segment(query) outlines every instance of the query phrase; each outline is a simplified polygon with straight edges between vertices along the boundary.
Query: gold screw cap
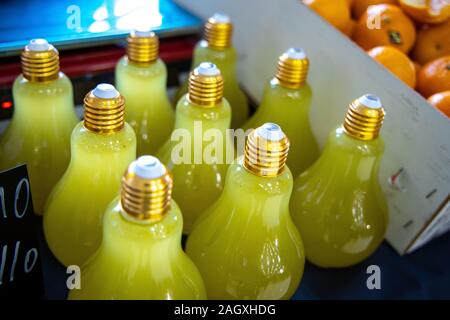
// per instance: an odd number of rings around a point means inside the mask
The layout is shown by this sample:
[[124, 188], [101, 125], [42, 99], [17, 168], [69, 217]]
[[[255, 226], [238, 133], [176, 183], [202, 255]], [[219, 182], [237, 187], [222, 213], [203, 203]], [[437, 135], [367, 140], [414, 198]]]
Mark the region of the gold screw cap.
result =
[[213, 107], [219, 103], [220, 103], [223, 97], [224, 81], [220, 71], [215, 64], [208, 62], [202, 62], [199, 66], [192, 71], [189, 76], [189, 83], [187, 99], [194, 104], [206, 107]]
[[157, 60], [159, 55], [159, 39], [155, 33], [149, 30], [132, 30], [127, 39], [127, 55], [129, 60], [134, 63], [146, 65], [150, 64]]
[[28, 80], [32, 82], [44, 82], [57, 79], [60, 70], [59, 61], [59, 54], [55, 47], [50, 44], [44, 39], [32, 39], [25, 47], [21, 54], [21, 63], [23, 76]]
[[111, 134], [119, 131], [123, 128], [125, 123], [124, 118], [124, 108], [125, 100], [115, 88], [115, 87], [110, 84], [103, 83], [98, 85], [95, 89], [91, 91], [85, 96], [84, 101], [85, 110], [84, 115], [84, 126], [89, 130], [96, 133], [105, 134]]
[[279, 82], [281, 86], [292, 89], [296, 89], [302, 87], [305, 83], [307, 78], [309, 67], [309, 60], [306, 55], [303, 49], [295, 48], [290, 48], [279, 57], [277, 68], [277, 72], [275, 77]]
[[173, 183], [171, 175], [164, 165], [155, 157], [151, 156], [142, 156], [130, 164], [122, 179], [121, 198], [121, 204], [127, 219], [130, 219], [137, 222], [156, 222], [161, 220], [168, 212], [170, 208]]
[[382, 105], [380, 98], [372, 94], [367, 94], [355, 100], [349, 105], [343, 126], [345, 133], [359, 140], [373, 140], [377, 138], [381, 129], [385, 115], [385, 111]]
[[250, 172], [256, 175], [264, 177], [273, 177], [281, 175], [283, 173], [285, 166], [289, 149], [289, 140], [282, 130], [277, 124], [271, 123], [266, 123], [260, 127], [257, 128], [250, 133], [247, 139], [245, 148], [243, 166]]
[[231, 46], [233, 27], [231, 20], [228, 16], [220, 13], [216, 13], [211, 17], [209, 18], [204, 27], [204, 38], [207, 42], [210, 47], [218, 49], [223, 49]]

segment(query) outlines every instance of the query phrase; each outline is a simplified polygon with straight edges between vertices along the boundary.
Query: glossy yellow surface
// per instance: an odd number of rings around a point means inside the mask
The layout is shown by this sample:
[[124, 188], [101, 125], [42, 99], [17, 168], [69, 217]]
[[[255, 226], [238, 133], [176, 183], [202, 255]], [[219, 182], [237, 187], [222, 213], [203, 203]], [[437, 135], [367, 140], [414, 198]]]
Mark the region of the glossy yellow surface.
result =
[[69, 299], [206, 299], [205, 288], [198, 270], [181, 248], [182, 218], [178, 205], [173, 201], [169, 212], [161, 221], [152, 223], [137, 223], [126, 220], [118, 198], [116, 198], [105, 212], [103, 226], [103, 240], [99, 249], [87, 262], [81, 271], [81, 290], [70, 290]]
[[126, 105], [125, 119], [133, 128], [137, 136], [137, 155], [154, 154], [169, 137], [172, 131], [174, 123], [174, 112], [166, 93], [167, 70], [163, 61], [159, 59], [149, 65], [139, 65], [129, 62], [128, 58], [124, 57], [118, 63], [116, 67], [116, 86], [119, 92], [125, 97]]
[[309, 118], [312, 94], [311, 90], [308, 84], [298, 89], [291, 89], [280, 86], [277, 80], [272, 80], [266, 85], [261, 103], [256, 112], [243, 126], [244, 130], [258, 127], [267, 122], [272, 122], [280, 125], [290, 141], [289, 157], [287, 159], [287, 163], [292, 172], [295, 177], [312, 165], [319, 155], [319, 148], [311, 128]]
[[60, 71], [58, 79], [47, 82], [30, 82], [21, 75], [15, 80], [13, 87], [13, 96], [15, 107], [14, 114], [10, 123], [0, 138], [0, 172], [21, 164], [26, 164], [30, 180], [34, 209], [37, 214], [42, 214], [45, 202], [51, 190], [63, 174], [70, 160], [70, 135], [78, 120], [74, 108], [72, 86], [70, 80]]
[[302, 236], [305, 246], [307, 259], [314, 264], [323, 267], [345, 267], [358, 263], [371, 255], [383, 240], [388, 222], [388, 213], [386, 204], [378, 182], [378, 171], [384, 147], [381, 137], [371, 141], [362, 141], [348, 136], [340, 127], [331, 133], [323, 153], [315, 164], [296, 179], [290, 205], [291, 214]]
[[120, 131], [110, 135], [96, 134], [86, 129], [81, 121], [73, 131], [71, 141], [71, 161], [65, 173], [53, 190], [46, 204], [44, 216], [44, 231], [47, 242], [51, 250], [58, 260], [65, 265], [80, 265], [99, 247], [102, 237], [102, 217], [106, 207], [118, 193], [122, 176], [128, 166], [136, 157], [136, 137], [131, 127], [126, 122], [124, 128]]
[[[238, 83], [236, 71], [237, 67], [237, 55], [236, 50], [232, 47], [220, 49], [209, 48], [206, 41], [202, 40], [197, 45], [194, 50], [193, 57], [192, 69], [198, 66], [202, 62], [213, 62], [219, 69], [224, 79], [224, 97], [227, 99], [231, 106], [232, 112], [231, 128], [239, 128], [246, 121], [249, 116], [249, 109], [246, 97], [240, 88]], [[175, 97], [177, 102], [188, 90], [188, 83], [187, 80], [179, 89]]]
[[[215, 106], [207, 108], [191, 104], [184, 95], [179, 101], [176, 112], [175, 128], [172, 138], [165, 143], [158, 153], [158, 157], [172, 173], [174, 182], [173, 197], [180, 207], [183, 214], [184, 226], [184, 233], [189, 234], [193, 223], [200, 213], [213, 203], [219, 197], [222, 192], [227, 169], [226, 158], [229, 153], [232, 157], [234, 152], [231, 140], [226, 138], [226, 129], [230, 126], [231, 110], [227, 100], [222, 98], [222, 103]], [[205, 134], [210, 129], [218, 130], [223, 141], [220, 152], [208, 160], [203, 156], [211, 149], [212, 141]], [[172, 155], [172, 151], [176, 155], [184, 153], [179, 151], [179, 146], [183, 144], [184, 140], [189, 148], [185, 150], [189, 155], [188, 162], [176, 164]], [[201, 124], [201, 130], [194, 130], [195, 123]], [[178, 133], [183, 135], [177, 137]]]
[[215, 299], [288, 299], [295, 293], [303, 274], [305, 257], [301, 238], [290, 216], [288, 207], [293, 183], [291, 174], [288, 168], [279, 176], [270, 178], [257, 176], [247, 171], [242, 165], [242, 156], [229, 168], [224, 192], [217, 202], [201, 215], [187, 241], [186, 251], [199, 269], [206, 286], [208, 298]]

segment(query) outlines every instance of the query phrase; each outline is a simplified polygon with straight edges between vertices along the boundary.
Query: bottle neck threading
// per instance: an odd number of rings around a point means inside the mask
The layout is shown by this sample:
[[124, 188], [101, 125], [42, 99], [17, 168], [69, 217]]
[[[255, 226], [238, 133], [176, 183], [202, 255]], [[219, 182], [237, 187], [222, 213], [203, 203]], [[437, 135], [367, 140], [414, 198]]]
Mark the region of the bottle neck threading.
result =
[[127, 56], [130, 62], [140, 65], [150, 65], [158, 59], [159, 53], [159, 39], [155, 33], [151, 32], [149, 36], [141, 37], [142, 36], [137, 36], [132, 32], [127, 38]]
[[31, 82], [45, 82], [54, 80], [58, 78], [59, 73], [60, 69], [59, 60], [59, 54], [57, 50], [50, 44], [48, 50], [42, 51], [33, 51], [28, 49], [28, 47], [25, 47], [21, 54], [21, 59], [22, 73], [25, 78]]
[[356, 99], [349, 105], [343, 125], [344, 131], [346, 134], [354, 138], [365, 141], [375, 140], [379, 135], [385, 116], [385, 112], [384, 108], [371, 108], [361, 103], [360, 99]]
[[128, 218], [135, 222], [150, 223], [161, 221], [170, 210], [171, 205], [173, 182], [172, 176], [166, 168], [162, 176], [154, 179], [145, 179], [140, 177], [134, 172], [129, 169], [124, 175], [122, 179], [121, 196], [121, 205]]
[[289, 148], [289, 139], [284, 134], [283, 138], [277, 141], [272, 141], [265, 139], [257, 134], [257, 130], [253, 130], [249, 135], [246, 142], [244, 154], [243, 165], [246, 170], [255, 175], [263, 177], [275, 177], [281, 175], [284, 171], [287, 159]]
[[217, 49], [223, 49], [231, 46], [232, 38], [233, 26], [231, 22], [222, 22], [216, 20], [212, 17], [205, 23], [204, 28], [204, 38], [207, 42], [209, 47]]
[[85, 110], [84, 113], [84, 127], [95, 133], [109, 135], [122, 130], [125, 124], [124, 116], [125, 102], [123, 96], [119, 95], [118, 97], [109, 99], [101, 99], [95, 96], [91, 91], [85, 96], [84, 101]]

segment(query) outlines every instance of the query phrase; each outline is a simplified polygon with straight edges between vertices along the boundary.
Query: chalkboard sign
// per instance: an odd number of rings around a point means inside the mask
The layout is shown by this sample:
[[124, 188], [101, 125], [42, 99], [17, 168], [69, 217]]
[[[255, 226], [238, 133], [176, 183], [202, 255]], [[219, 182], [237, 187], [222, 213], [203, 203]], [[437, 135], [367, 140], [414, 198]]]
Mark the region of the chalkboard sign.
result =
[[0, 172], [0, 297], [16, 298], [21, 297], [25, 297], [29, 298], [42, 296], [44, 292], [41, 261], [36, 232], [36, 219], [33, 210], [30, 186], [26, 166], [22, 165], [4, 172]]

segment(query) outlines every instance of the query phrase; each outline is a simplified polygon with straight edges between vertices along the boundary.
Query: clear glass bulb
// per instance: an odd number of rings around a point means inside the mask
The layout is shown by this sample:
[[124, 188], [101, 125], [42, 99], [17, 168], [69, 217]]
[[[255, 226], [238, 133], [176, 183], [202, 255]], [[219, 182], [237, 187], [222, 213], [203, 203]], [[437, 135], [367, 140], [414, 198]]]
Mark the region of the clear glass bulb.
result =
[[199, 271], [181, 248], [182, 216], [177, 204], [171, 199], [172, 177], [156, 157], [144, 156], [131, 163], [122, 180], [121, 197], [113, 200], [106, 210], [103, 220], [103, 240], [98, 250], [81, 269], [81, 288], [70, 290], [69, 299], [206, 299], [205, 289]]
[[[231, 128], [238, 128], [249, 118], [249, 108], [246, 97], [242, 90], [240, 89], [236, 71], [237, 69], [237, 54], [234, 47], [230, 47], [219, 49], [208, 47], [208, 44], [204, 39], [198, 43], [194, 49], [192, 67], [196, 67], [201, 63], [207, 61], [214, 63], [220, 70], [225, 80], [224, 83], [224, 96], [230, 104], [232, 112]], [[175, 101], [178, 101], [188, 90], [188, 81], [185, 81], [175, 95]]]
[[252, 128], [256, 128], [268, 121], [277, 123], [281, 126], [291, 142], [287, 163], [294, 177], [304, 171], [317, 160], [319, 153], [318, 145], [312, 131], [309, 120], [309, 116], [311, 104], [312, 92], [310, 86], [306, 84], [297, 89], [287, 88], [280, 85], [275, 78], [266, 85], [261, 103], [253, 116], [244, 124], [243, 129], [247, 130]]
[[[173, 173], [174, 179], [173, 197], [179, 205], [183, 213], [184, 227], [183, 233], [189, 234], [195, 221], [201, 212], [213, 203], [222, 193], [226, 173], [228, 166], [226, 162], [227, 155], [234, 153], [231, 139], [226, 139], [231, 117], [231, 109], [226, 99], [222, 99], [221, 102], [212, 107], [207, 108], [191, 103], [184, 95], [178, 103], [176, 110], [175, 131], [185, 129], [189, 134], [190, 141], [186, 144], [190, 146], [189, 158], [190, 162], [175, 164], [172, 155], [174, 148], [182, 142], [169, 139], [158, 152], [158, 157], [169, 169]], [[202, 134], [210, 129], [219, 130], [222, 138], [222, 157], [207, 163], [203, 157], [203, 153], [196, 150], [206, 150], [211, 141], [206, 140]], [[195, 130], [195, 126], [201, 125], [202, 131]], [[199, 163], [194, 163], [199, 154], [201, 158]]]
[[43, 82], [28, 81], [22, 74], [13, 83], [13, 97], [15, 109], [10, 123], [0, 138], [0, 171], [14, 167], [20, 164], [26, 164], [30, 181], [34, 210], [38, 215], [42, 215], [45, 202], [53, 187], [61, 177], [69, 164], [70, 156], [70, 136], [73, 129], [79, 120], [74, 110], [72, 85], [70, 81], [63, 73], [59, 72], [56, 79]]
[[79, 299], [120, 299], [153, 299], [157, 300], [174, 299], [206, 299], [204, 284], [197, 268], [183, 251], [181, 247], [182, 217], [178, 206], [172, 201], [172, 208], [162, 222], [147, 224], [141, 224], [130, 222], [123, 218], [122, 209], [117, 197], [107, 209], [104, 215], [103, 228], [103, 240], [99, 249], [86, 263], [81, 271], [81, 290], [71, 290], [68, 298], [72, 300]]
[[125, 97], [127, 110], [125, 115], [125, 119], [133, 128], [137, 136], [137, 155], [154, 154], [169, 137], [172, 131], [174, 123], [174, 112], [166, 93], [167, 70], [163, 61], [159, 59], [148, 65], [141, 65], [133, 63], [125, 56], [118, 63], [116, 67], [116, 85], [119, 92]]
[[[124, 122], [123, 117], [124, 104], [122, 95], [109, 99], [107, 95], [119, 93], [110, 85], [100, 84], [85, 97], [85, 113], [84, 122], [80, 122], [73, 131], [71, 139], [71, 158], [69, 166], [63, 176], [54, 188], [46, 204], [43, 223], [45, 237], [49, 247], [58, 260], [65, 265], [81, 265], [99, 247], [102, 236], [102, 218], [105, 208], [118, 193], [122, 176], [128, 165], [136, 156], [136, 136], [131, 126]], [[96, 91], [100, 91], [101, 98], [94, 95]], [[103, 86], [107, 88], [102, 91], [97, 89]]]
[[[291, 172], [284, 164], [288, 149], [283, 147], [280, 157], [280, 163], [276, 160], [260, 160], [250, 169], [246, 166], [249, 160], [258, 157], [258, 152], [249, 157], [240, 156], [229, 168], [223, 193], [217, 201], [200, 216], [187, 240], [186, 251], [200, 270], [206, 286], [208, 298], [213, 299], [289, 299], [297, 289], [303, 274], [305, 257], [302, 240], [289, 214], [289, 204], [293, 183]], [[266, 172], [268, 162], [274, 164], [274, 171]], [[255, 152], [252, 147], [249, 152]]]
[[[347, 131], [343, 126], [339, 126], [336, 130], [332, 131], [322, 154], [315, 164], [302, 174], [295, 180], [294, 189], [290, 203], [290, 208], [293, 219], [302, 235], [308, 260], [314, 264], [323, 267], [346, 267], [360, 262], [372, 254], [383, 240], [388, 223], [388, 212], [385, 200], [378, 181], [379, 168], [384, 148], [383, 139], [377, 135], [363, 140], [355, 137], [357, 132], [361, 133], [360, 128], [355, 132]], [[377, 118], [372, 130], [380, 130], [382, 119]], [[358, 123], [357, 121], [346, 122], [346, 125]], [[356, 113], [348, 112], [347, 118]]]

